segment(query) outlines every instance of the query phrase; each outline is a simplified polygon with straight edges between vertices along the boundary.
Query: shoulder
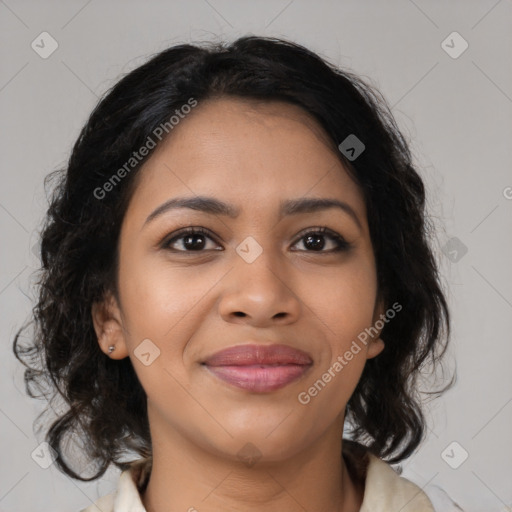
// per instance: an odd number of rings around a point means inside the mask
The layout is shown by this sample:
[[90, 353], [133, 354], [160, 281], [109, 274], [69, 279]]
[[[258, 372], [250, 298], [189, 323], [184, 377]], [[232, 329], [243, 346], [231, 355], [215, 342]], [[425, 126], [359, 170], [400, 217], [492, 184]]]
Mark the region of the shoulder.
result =
[[120, 474], [116, 490], [111, 493], [101, 497], [92, 504], [79, 512], [123, 512], [129, 510], [132, 512], [145, 512], [141, 499], [140, 493], [146, 486], [151, 469], [152, 461], [149, 457], [133, 462]]
[[86, 508], [79, 511], [80, 512], [113, 512], [114, 508], [114, 501], [115, 493], [111, 493], [97, 499], [95, 502]]
[[352, 441], [343, 440], [343, 453], [349, 469], [355, 479], [364, 481], [364, 494], [360, 512], [387, 512], [391, 510], [399, 510], [403, 512], [435, 512], [432, 503], [422, 489], [412, 482], [401, 476], [386, 462], [368, 451], [366, 447]]
[[409, 480], [399, 475], [389, 464], [372, 454], [368, 454], [369, 461], [366, 478], [364, 497], [361, 509], [361, 512], [370, 512], [393, 510], [401, 510], [401, 512], [435, 512], [432, 504], [428, 497], [421, 488]]

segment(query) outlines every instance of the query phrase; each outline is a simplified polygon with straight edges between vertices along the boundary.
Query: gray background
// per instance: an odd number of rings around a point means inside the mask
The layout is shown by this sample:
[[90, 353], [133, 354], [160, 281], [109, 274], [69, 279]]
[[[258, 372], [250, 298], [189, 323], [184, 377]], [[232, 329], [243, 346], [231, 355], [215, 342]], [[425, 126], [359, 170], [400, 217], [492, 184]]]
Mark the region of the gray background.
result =
[[[427, 489], [442, 488], [467, 511], [512, 511], [512, 371], [512, 283], [512, 174], [511, 170], [512, 110], [512, 2], [508, 0], [456, 1], [396, 0], [385, 2], [280, 0], [255, 2], [226, 0], [160, 1], [28, 1], [0, 0], [1, 73], [0, 77], [1, 169], [0, 208], [1, 256], [0, 262], [1, 360], [0, 428], [2, 433], [0, 464], [0, 511], [76, 511], [113, 489], [119, 472], [111, 469], [103, 480], [85, 484], [67, 478], [52, 465], [44, 470], [30, 457], [43, 438], [33, 432], [32, 423], [43, 404], [24, 396], [22, 367], [13, 358], [11, 346], [14, 333], [31, 311], [33, 296], [29, 286], [39, 261], [32, 251], [46, 206], [42, 179], [52, 170], [64, 165], [80, 128], [101, 94], [123, 74], [144, 62], [152, 54], [179, 42], [228, 39], [249, 33], [288, 37], [373, 81], [389, 101], [401, 129], [411, 141], [413, 153], [428, 187], [430, 212], [438, 228], [437, 251], [453, 317], [453, 338], [447, 363], [458, 368], [457, 386], [428, 407], [429, 438], [404, 465], [404, 475]], [[44, 30], [50, 33], [60, 46], [44, 60], [30, 46]], [[441, 45], [454, 30], [470, 44], [466, 51], [454, 59]], [[462, 39], [447, 39], [452, 53], [462, 48]], [[451, 468], [462, 460], [465, 450], [469, 457], [456, 469]]]

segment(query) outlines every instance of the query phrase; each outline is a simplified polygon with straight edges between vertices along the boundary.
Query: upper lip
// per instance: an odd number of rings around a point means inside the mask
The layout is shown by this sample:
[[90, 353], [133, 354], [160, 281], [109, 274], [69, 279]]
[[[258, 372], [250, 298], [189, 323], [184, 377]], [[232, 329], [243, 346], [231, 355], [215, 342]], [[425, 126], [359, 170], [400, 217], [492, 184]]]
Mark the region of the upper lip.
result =
[[312, 359], [309, 354], [301, 350], [282, 344], [265, 345], [257, 344], [244, 344], [231, 347], [220, 351], [207, 358], [203, 363], [209, 366], [238, 366], [262, 364], [267, 365], [283, 365], [287, 364], [304, 365], [312, 364]]

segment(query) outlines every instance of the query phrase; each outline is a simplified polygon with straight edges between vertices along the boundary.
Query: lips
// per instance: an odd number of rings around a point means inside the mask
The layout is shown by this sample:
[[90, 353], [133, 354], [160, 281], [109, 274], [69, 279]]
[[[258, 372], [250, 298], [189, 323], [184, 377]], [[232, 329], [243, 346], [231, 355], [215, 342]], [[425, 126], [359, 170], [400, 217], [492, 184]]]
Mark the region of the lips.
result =
[[212, 374], [221, 380], [239, 388], [255, 392], [269, 392], [281, 388], [298, 379], [310, 368], [313, 362], [311, 357], [303, 351], [284, 345], [240, 345], [220, 351], [211, 356], [203, 363]]
[[255, 365], [284, 365], [288, 364], [303, 365], [307, 365], [312, 363], [311, 357], [306, 353], [297, 349], [284, 345], [239, 345], [221, 351], [208, 358], [205, 362], [208, 366], [232, 366]]

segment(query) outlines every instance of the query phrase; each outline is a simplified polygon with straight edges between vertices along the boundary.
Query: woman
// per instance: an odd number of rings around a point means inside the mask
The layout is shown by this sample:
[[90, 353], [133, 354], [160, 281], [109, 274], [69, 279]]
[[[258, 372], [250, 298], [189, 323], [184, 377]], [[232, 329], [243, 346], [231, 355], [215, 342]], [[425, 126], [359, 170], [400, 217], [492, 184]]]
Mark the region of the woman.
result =
[[[399, 475], [389, 466], [410, 456], [424, 439], [425, 423], [416, 383], [420, 368], [443, 357], [449, 336], [449, 314], [430, 244], [424, 186], [412, 164], [409, 151], [382, 97], [355, 75], [338, 69], [298, 44], [276, 39], [244, 37], [227, 46], [176, 46], [163, 51], [119, 81], [98, 104], [80, 135], [54, 193], [42, 235], [42, 267], [34, 346], [13, 346], [20, 361], [41, 354], [42, 366], [27, 363], [27, 391], [48, 379], [70, 408], [51, 425], [46, 436], [60, 470], [79, 480], [96, 480], [113, 464], [123, 470], [116, 493], [105, 496], [85, 511], [253, 510], [282, 511], [433, 511], [432, 503], [419, 487]], [[90, 477], [76, 470], [63, 444], [72, 433], [80, 433], [84, 452], [96, 472]]]

